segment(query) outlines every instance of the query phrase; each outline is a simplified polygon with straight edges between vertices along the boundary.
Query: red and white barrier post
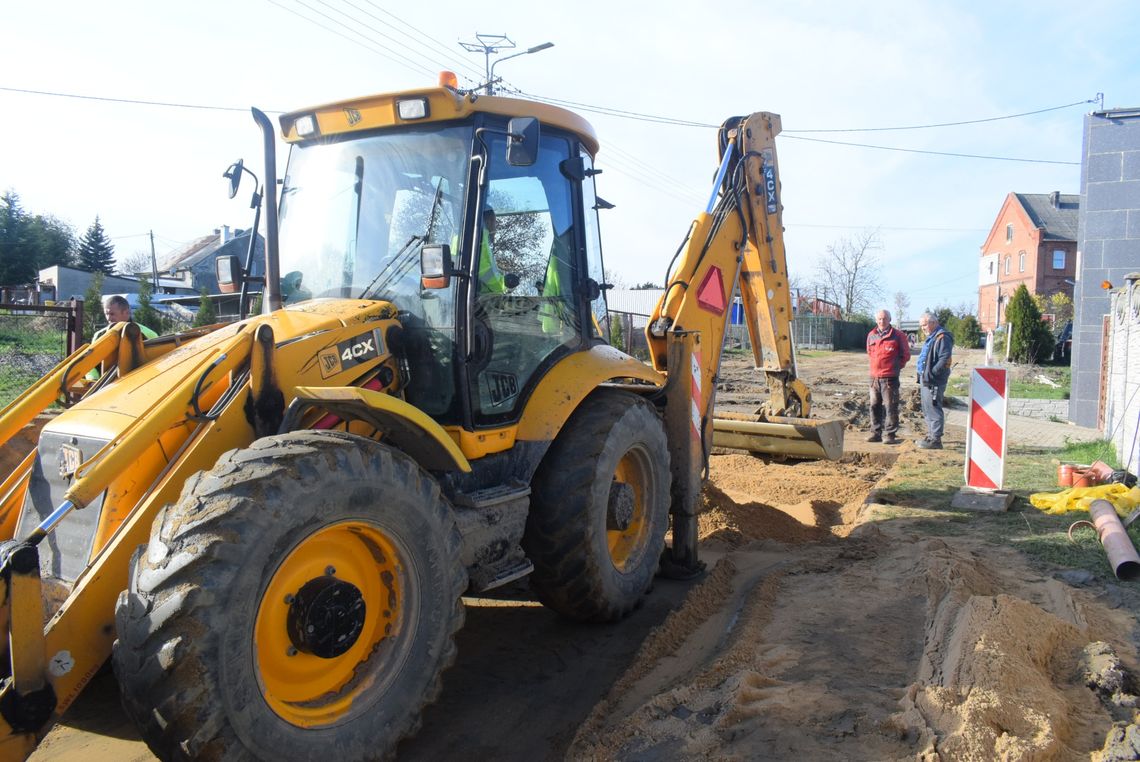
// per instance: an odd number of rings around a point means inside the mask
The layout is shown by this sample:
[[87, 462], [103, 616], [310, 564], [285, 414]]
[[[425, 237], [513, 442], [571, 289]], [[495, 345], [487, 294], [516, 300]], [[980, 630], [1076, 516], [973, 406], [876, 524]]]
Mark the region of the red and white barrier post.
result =
[[1007, 446], [1007, 402], [1009, 397], [1008, 372], [1005, 368], [985, 367], [972, 370], [970, 389], [970, 407], [968, 416], [965, 461], [965, 481], [968, 488], [985, 491], [1000, 490], [1003, 484]]

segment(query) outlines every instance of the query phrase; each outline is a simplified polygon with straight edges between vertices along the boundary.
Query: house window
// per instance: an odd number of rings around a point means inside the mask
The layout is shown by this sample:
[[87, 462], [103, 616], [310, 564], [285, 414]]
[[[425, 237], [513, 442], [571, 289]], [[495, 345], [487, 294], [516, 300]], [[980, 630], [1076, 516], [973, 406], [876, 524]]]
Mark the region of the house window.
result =
[[1006, 229], [1006, 243], [1012, 242], [1013, 238], [1013, 224], [1007, 224]]
[[1063, 270], [1065, 267], [1066, 252], [1063, 250], [1053, 250], [1053, 262], [1052, 266], [1054, 270]]
[[1025, 261], [1026, 255], [1024, 251], [1019, 251], [1019, 272], [1025, 272]]
[[1004, 274], [1009, 275], [1011, 271], [1011, 256], [1007, 255], [1004, 262]]

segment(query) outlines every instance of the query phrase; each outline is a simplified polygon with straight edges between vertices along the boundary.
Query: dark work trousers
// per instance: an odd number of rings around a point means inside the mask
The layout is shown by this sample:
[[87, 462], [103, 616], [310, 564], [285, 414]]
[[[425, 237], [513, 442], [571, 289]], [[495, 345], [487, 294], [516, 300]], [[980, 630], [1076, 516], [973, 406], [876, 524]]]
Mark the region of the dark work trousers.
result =
[[899, 387], [900, 383], [898, 377], [887, 377], [885, 378], [872, 378], [870, 385], [870, 406], [873, 434], [895, 436], [899, 426]]
[[943, 407], [946, 383], [929, 385], [922, 383], [920, 387], [921, 405], [928, 431], [926, 439], [932, 442], [941, 442], [944, 426], [944, 414]]

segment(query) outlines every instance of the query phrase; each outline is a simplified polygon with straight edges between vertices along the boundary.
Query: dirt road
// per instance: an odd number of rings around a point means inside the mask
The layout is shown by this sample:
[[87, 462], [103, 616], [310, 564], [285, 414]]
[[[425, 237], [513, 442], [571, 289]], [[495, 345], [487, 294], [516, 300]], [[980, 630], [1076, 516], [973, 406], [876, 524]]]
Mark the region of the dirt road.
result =
[[[1085, 686], [1082, 651], [1102, 641], [1101, 660], [1136, 671], [1135, 597], [1114, 600], [1096, 588], [1073, 588], [1010, 549], [964, 535], [935, 537], [873, 502], [872, 488], [888, 475], [893, 463], [960, 459], [961, 431], [947, 431], [948, 450], [929, 454], [908, 443], [894, 447], [860, 444], [857, 427], [866, 424], [865, 357], [852, 353], [802, 359], [801, 373], [812, 387], [819, 412], [851, 419], [848, 454], [841, 463], [770, 463], [742, 454], [714, 454], [700, 525], [707, 575], [692, 584], [660, 580], [644, 607], [622, 624], [604, 627], [567, 624], [530, 600], [523, 584], [494, 599], [470, 599], [456, 665], [446, 676], [443, 697], [425, 715], [422, 731], [398, 750], [401, 759], [612, 759], [633, 760], [761, 759], [1084, 759], [1103, 746], [1112, 723], [1131, 716]], [[150, 759], [117, 709], [113, 681], [105, 675], [40, 747], [34, 759]], [[719, 402], [730, 409], [754, 408], [763, 390], [739, 357], [726, 367]], [[905, 415], [904, 437], [923, 433], [915, 410]]]

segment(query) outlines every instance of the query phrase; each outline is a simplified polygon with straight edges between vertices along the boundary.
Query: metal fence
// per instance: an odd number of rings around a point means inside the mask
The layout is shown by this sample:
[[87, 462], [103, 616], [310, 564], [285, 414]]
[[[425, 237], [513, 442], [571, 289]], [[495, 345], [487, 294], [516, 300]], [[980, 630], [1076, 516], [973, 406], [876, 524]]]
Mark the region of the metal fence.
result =
[[82, 325], [82, 302], [74, 301], [65, 305], [49, 306], [0, 303], [0, 407], [5, 406], [62, 360], [81, 343]]

